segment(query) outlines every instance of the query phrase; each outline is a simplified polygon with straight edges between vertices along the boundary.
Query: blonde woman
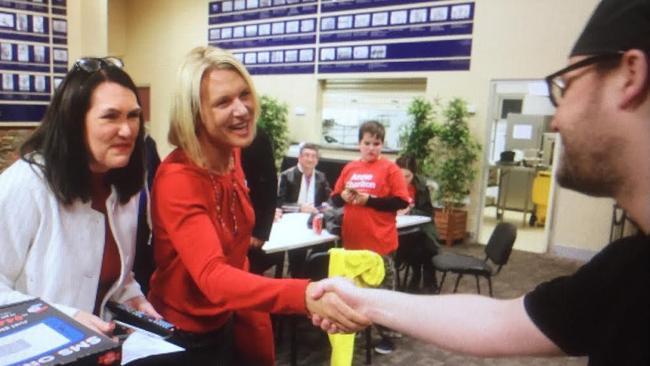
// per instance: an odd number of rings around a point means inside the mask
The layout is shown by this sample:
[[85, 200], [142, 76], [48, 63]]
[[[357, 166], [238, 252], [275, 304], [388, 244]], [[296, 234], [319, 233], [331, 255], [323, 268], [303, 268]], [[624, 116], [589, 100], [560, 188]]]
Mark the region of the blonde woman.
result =
[[163, 316], [175, 324], [180, 330], [175, 341], [188, 349], [181, 361], [187, 364], [274, 364], [273, 340], [268, 313], [320, 314], [338, 323], [345, 329], [358, 329], [367, 325], [367, 321], [349, 308], [336, 296], [317, 302], [305, 295], [317, 290], [321, 284], [295, 279], [272, 279], [248, 273], [247, 253], [254, 223], [254, 215], [239, 160], [241, 148], [250, 144], [255, 134], [255, 122], [259, 112], [259, 106], [252, 80], [244, 67], [227, 51], [210, 47], [197, 47], [189, 53], [180, 68], [171, 112], [170, 143], [177, 147], [160, 165], [152, 190], [152, 210], [154, 226], [156, 270], [152, 277], [149, 298]]

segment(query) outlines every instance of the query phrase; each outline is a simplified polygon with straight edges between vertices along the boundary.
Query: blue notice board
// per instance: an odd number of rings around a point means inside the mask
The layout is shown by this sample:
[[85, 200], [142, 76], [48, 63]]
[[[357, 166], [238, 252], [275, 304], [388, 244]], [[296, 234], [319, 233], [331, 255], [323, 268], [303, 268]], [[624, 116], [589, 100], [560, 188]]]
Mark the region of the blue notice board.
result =
[[37, 122], [41, 120], [55, 86], [62, 80], [67, 70], [68, 58], [67, 39], [68, 27], [66, 15], [66, 0], [0, 0], [0, 124], [8, 122]]
[[[474, 25], [475, 1], [460, 0], [322, 0], [219, 0], [209, 2], [208, 41], [210, 45], [232, 50], [243, 61], [252, 74], [287, 74], [355, 72], [460, 71], [469, 70], [471, 65], [471, 48]], [[304, 61], [294, 60], [293, 54], [301, 55], [303, 51]], [[307, 52], [313, 52], [314, 58], [307, 62]]]

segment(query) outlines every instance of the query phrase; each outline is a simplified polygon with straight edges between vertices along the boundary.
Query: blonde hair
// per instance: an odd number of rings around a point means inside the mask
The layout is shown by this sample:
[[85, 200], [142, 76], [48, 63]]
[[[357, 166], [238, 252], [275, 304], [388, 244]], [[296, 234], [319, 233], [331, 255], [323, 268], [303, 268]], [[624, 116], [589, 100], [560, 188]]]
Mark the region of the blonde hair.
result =
[[184, 150], [189, 159], [199, 166], [206, 166], [202, 150], [198, 138], [199, 124], [201, 120], [201, 82], [206, 74], [214, 70], [228, 69], [238, 72], [248, 86], [253, 97], [253, 117], [256, 122], [259, 115], [259, 101], [250, 75], [244, 66], [229, 52], [219, 48], [208, 46], [195, 47], [189, 52], [178, 71], [170, 114], [170, 128], [168, 134], [169, 143]]

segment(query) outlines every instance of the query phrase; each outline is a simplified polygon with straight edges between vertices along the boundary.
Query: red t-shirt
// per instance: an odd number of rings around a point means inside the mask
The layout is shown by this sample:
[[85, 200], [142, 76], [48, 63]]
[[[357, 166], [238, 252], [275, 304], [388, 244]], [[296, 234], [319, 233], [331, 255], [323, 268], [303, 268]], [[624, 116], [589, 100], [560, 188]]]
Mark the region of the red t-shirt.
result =
[[[347, 249], [368, 249], [383, 255], [389, 254], [397, 249], [398, 243], [396, 224], [396, 212], [379, 211], [368, 206], [348, 204], [344, 205], [344, 213], [342, 231], [343, 246]], [[348, 163], [343, 169], [336, 183], [333, 194], [340, 194], [346, 187], [355, 189], [361, 193], [367, 193], [375, 197], [398, 197], [408, 202], [409, 198], [405, 180], [399, 166], [381, 156], [378, 160], [370, 163], [359, 160]]]
[[247, 253], [255, 220], [239, 159], [239, 149], [234, 150], [235, 168], [225, 175], [217, 175], [197, 166], [190, 161], [182, 150], [176, 149], [161, 164], [157, 172], [152, 191], [152, 210], [155, 242], [154, 249], [156, 269], [151, 279], [149, 297], [152, 304], [162, 315], [183, 330], [194, 332], [206, 332], [218, 329], [227, 321], [234, 310], [255, 310], [265, 312], [294, 313], [306, 313], [305, 300], [306, 280], [282, 279], [273, 279], [248, 273]]

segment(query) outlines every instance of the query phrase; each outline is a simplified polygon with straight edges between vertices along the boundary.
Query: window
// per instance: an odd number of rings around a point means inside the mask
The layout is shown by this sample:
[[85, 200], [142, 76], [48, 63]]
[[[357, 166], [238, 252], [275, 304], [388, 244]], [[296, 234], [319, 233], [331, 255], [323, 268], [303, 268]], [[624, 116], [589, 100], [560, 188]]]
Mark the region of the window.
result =
[[412, 100], [417, 97], [423, 97], [426, 89], [426, 79], [421, 79], [358, 79], [324, 80], [322, 84], [322, 143], [325, 145], [347, 147], [356, 147], [358, 143], [358, 128], [364, 122], [370, 120], [376, 120], [383, 124], [386, 130], [385, 149], [399, 149], [399, 137], [402, 126], [409, 122], [408, 107]]

